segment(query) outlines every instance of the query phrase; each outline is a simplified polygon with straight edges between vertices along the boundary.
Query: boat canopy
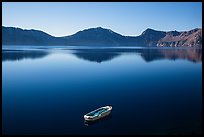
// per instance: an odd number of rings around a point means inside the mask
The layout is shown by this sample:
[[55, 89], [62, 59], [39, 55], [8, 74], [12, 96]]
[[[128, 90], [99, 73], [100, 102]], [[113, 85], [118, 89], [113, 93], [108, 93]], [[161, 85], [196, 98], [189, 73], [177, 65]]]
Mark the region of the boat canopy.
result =
[[97, 116], [102, 113], [108, 110], [108, 108], [100, 108], [98, 109], [93, 111], [87, 114], [87, 116]]

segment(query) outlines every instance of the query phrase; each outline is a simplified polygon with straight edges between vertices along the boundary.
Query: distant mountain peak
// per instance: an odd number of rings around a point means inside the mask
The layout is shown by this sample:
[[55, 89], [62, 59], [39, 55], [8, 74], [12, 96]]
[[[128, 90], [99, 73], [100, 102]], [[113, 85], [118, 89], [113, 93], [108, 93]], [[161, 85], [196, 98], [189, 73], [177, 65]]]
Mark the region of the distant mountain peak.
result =
[[78, 32], [72, 35], [72, 36], [77, 35], [90, 35], [88, 36], [92, 35], [94, 36], [101, 35], [99, 36], [105, 35], [103, 36], [107, 35], [106, 36], [114, 35], [123, 36], [115, 32], [110, 29], [108, 29], [101, 27], [94, 27], [96, 28], [92, 28], [81, 30], [83, 31], [78, 31]]
[[110, 29], [109, 29], [101, 27], [96, 27], [94, 28], [90, 28], [82, 30], [83, 31], [92, 31], [90, 30], [97, 31], [104, 31], [102, 30], [106, 31], [110, 31], [114, 32]]
[[94, 28], [96, 29], [106, 29], [104, 28], [103, 28], [99, 26], [99, 27]]
[[150, 33], [158, 32], [159, 31], [149, 28], [148, 28], [140, 35], [144, 35]]
[[151, 28], [147, 28], [146, 31], [157, 31]]

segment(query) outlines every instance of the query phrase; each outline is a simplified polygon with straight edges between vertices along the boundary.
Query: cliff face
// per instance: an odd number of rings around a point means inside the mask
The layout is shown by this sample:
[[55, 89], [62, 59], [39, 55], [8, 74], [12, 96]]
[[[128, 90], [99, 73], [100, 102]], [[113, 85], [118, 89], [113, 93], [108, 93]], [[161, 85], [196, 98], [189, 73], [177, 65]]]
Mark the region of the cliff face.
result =
[[167, 32], [165, 37], [162, 38], [158, 41], [157, 46], [162, 47], [160, 46], [180, 47], [197, 47], [202, 46], [202, 29], [199, 29], [197, 28], [189, 31], [179, 32], [175, 31]]

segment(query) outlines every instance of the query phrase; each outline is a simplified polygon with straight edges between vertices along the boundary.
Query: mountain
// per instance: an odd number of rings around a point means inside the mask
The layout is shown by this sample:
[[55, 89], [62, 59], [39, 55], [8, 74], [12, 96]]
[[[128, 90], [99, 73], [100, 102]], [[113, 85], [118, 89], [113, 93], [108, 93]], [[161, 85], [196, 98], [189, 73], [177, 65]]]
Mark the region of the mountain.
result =
[[125, 36], [123, 36], [109, 29], [106, 29], [99, 27], [95, 28], [86, 29], [82, 31], [80, 31], [73, 35], [65, 37], [67, 40], [69, 45], [102, 45], [119, 45], [125, 40]]
[[167, 33], [163, 31], [159, 31], [148, 28], [149, 29], [147, 29], [139, 36], [141, 41], [143, 41], [143, 45], [150, 46], [155, 46], [159, 40], [165, 36], [166, 34]]
[[189, 31], [179, 32], [175, 31], [167, 32], [165, 37], [164, 37], [158, 41], [157, 46], [164, 46], [181, 47], [185, 46], [189, 47], [196, 46], [201, 46], [202, 44], [202, 29], [199, 29], [197, 28]]
[[179, 46], [202, 47], [202, 29], [197, 28], [189, 31], [180, 32], [176, 31], [171, 31], [167, 32], [163, 31], [159, 31], [149, 28], [144, 31], [141, 35], [137, 36], [124, 36], [111, 30], [100, 27], [87, 29], [80, 31], [72, 35], [63, 37], [55, 37], [48, 34], [42, 31], [36, 30], [26, 30], [18, 28], [10, 27], [6, 27], [2, 26], [2, 44], [5, 45], [61, 45], [84, 46], [146, 46], [150, 47], [155, 46], [175, 46], [175, 47]]
[[124, 36], [113, 31], [109, 29], [107, 29], [100, 27], [96, 27], [98, 28], [94, 28], [86, 29], [82, 31], [80, 31], [73, 35], [65, 37], [67, 40], [69, 45], [79, 45], [96, 46], [100, 45], [117, 46], [154, 46], [157, 44], [158, 40], [165, 36], [165, 32], [153, 30], [154, 29], [149, 29], [145, 30], [140, 36], [133, 37], [135, 36]]
[[26, 30], [18, 28], [10, 27], [2, 27], [2, 44], [5, 45], [53, 45], [60, 44], [64, 42], [62, 38], [60, 38], [54, 37], [42, 31], [36, 30], [30, 29], [32, 30]]

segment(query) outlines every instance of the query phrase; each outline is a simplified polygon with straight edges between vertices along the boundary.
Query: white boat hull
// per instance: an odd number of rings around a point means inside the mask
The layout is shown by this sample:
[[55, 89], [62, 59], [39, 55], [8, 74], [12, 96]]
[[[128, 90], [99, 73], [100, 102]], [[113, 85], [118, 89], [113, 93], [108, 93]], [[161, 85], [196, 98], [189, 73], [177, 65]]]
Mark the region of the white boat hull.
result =
[[[89, 113], [85, 115], [84, 114], [84, 119], [87, 121], [95, 121], [102, 118], [107, 116], [111, 113], [112, 107], [113, 106], [104, 106], [106, 107], [102, 107], [98, 109], [105, 108], [109, 109], [107, 111], [102, 113], [97, 116], [88, 116]], [[94, 111], [90, 112], [91, 113]]]

